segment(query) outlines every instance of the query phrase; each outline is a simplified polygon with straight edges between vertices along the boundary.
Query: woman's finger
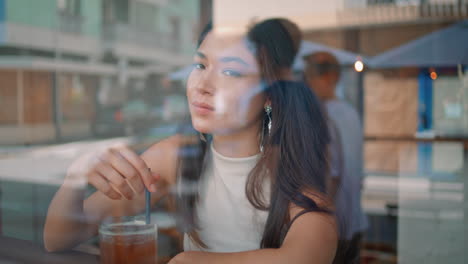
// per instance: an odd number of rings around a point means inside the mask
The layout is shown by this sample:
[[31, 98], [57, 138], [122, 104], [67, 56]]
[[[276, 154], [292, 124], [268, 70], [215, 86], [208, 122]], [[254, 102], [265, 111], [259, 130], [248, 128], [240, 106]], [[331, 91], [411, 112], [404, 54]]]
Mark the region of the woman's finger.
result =
[[134, 167], [139, 173], [141, 176], [145, 185], [149, 190], [154, 192], [156, 188], [151, 186], [156, 183], [157, 179], [153, 177], [149, 170], [149, 168], [143, 159], [134, 152], [127, 147], [123, 147], [119, 149], [119, 151], [122, 156], [126, 158]]
[[133, 191], [124, 177], [117, 171], [108, 163], [104, 161], [97, 166], [96, 171], [102, 176], [106, 179], [108, 180], [112, 187], [114, 187], [125, 197], [130, 200], [133, 198]]
[[137, 193], [142, 193], [144, 190], [144, 185], [143, 180], [138, 171], [120, 152], [119, 150], [111, 150], [112, 154], [108, 156], [108, 160], [111, 166], [119, 172], [130, 184]]
[[89, 176], [89, 183], [94, 186], [97, 190], [101, 192], [105, 195], [109, 197], [110, 199], [117, 200], [121, 199], [122, 196], [116, 191], [115, 191], [111, 186], [99, 173], [96, 172]]

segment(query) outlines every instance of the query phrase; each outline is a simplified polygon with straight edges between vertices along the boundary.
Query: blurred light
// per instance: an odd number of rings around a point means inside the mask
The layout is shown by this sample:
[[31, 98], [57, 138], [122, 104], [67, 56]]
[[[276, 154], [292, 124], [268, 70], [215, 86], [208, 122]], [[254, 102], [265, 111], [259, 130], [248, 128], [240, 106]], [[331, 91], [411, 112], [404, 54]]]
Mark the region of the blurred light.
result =
[[359, 59], [355, 62], [354, 67], [357, 72], [362, 72], [364, 68], [364, 66], [363, 62]]
[[235, 36], [244, 33], [244, 27], [235, 26], [237, 27], [231, 26], [226, 26], [218, 25], [211, 31], [214, 32], [218, 35], [218, 34], [221, 36]]
[[119, 110], [115, 112], [114, 115], [114, 120], [118, 122], [122, 122], [123, 120], [123, 115], [122, 111]]
[[430, 74], [430, 78], [433, 80], [437, 79], [438, 76], [436, 72], [434, 71], [433, 70]]

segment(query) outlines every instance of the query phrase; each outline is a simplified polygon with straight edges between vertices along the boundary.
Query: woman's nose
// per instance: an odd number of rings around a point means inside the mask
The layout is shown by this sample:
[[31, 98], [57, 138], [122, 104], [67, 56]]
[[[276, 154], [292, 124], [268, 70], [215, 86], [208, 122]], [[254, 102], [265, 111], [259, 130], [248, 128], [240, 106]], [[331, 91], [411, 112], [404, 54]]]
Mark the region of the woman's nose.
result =
[[213, 81], [214, 76], [213, 75], [213, 71], [211, 70], [205, 70], [197, 81], [196, 86], [197, 91], [202, 94], [207, 95], [213, 95], [215, 91], [215, 89]]

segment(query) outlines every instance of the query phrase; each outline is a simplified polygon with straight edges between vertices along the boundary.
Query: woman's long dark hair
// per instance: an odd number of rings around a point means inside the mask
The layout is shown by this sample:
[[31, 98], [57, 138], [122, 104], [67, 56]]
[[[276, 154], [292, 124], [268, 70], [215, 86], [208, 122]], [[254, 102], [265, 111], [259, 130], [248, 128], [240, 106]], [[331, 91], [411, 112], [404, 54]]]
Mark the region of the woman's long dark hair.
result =
[[[304, 209], [302, 212], [316, 212], [331, 213], [328, 208], [317, 201], [325, 201], [323, 194], [326, 192], [325, 177], [328, 168], [327, 157], [327, 147], [329, 136], [324, 114], [317, 99], [305, 84], [281, 79], [284, 74], [290, 71], [301, 41], [300, 32], [296, 25], [285, 19], [267, 19], [256, 24], [248, 31], [247, 38], [259, 64], [262, 78], [266, 84], [264, 91], [271, 102], [272, 112], [272, 125], [270, 134], [266, 126], [268, 117], [265, 113], [262, 131], [264, 150], [258, 162], [248, 176], [245, 189], [247, 198], [255, 208], [269, 211], [260, 246], [262, 248], [279, 248], [293, 220], [288, 212], [292, 204]], [[183, 186], [191, 186], [199, 180], [203, 170], [204, 159], [208, 144], [206, 140], [196, 138], [195, 142], [184, 144], [180, 149], [180, 159], [178, 163], [179, 183]], [[188, 232], [191, 239], [200, 246], [205, 246], [197, 234], [195, 207], [197, 199], [197, 192], [179, 192], [177, 201], [180, 220], [185, 227], [184, 232]], [[271, 184], [270, 197], [264, 198], [263, 184], [268, 179]], [[206, 28], [202, 37], [210, 30]]]

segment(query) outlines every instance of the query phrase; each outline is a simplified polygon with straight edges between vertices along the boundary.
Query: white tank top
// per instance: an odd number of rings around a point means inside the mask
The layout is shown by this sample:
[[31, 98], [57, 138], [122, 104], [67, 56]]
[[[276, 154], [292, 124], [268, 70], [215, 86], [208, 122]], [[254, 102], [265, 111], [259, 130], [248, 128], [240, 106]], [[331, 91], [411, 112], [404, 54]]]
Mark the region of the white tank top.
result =
[[[250, 250], [259, 249], [264, 227], [269, 212], [255, 209], [250, 203], [247, 198], [245, 192], [246, 181], [249, 173], [255, 166], [261, 154], [243, 158], [231, 158], [223, 156], [214, 150], [213, 144], [211, 144], [210, 149], [207, 153], [205, 169], [202, 175], [199, 190], [199, 199], [196, 210], [199, 228], [198, 232], [201, 239], [209, 248], [203, 249], [196, 246], [186, 234], [184, 236], [184, 250], [187, 251], [236, 252]], [[268, 183], [264, 187], [265, 197], [269, 197], [270, 190]]]

